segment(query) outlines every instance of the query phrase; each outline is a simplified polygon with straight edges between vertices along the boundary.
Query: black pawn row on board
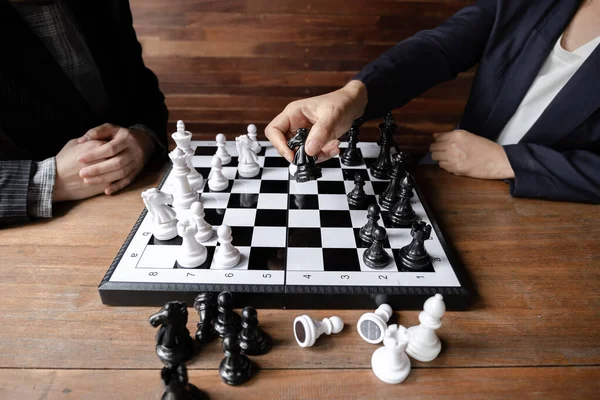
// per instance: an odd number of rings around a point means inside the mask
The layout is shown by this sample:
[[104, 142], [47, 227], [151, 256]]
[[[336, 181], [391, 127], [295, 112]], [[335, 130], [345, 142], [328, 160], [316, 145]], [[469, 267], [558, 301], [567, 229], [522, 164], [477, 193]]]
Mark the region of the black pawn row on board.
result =
[[316, 165], [317, 156], [310, 156], [306, 154], [305, 144], [308, 134], [308, 129], [304, 128], [299, 128], [296, 133], [287, 143], [288, 148], [292, 150], [297, 149], [295, 153], [293, 163], [297, 167], [295, 175], [294, 175], [297, 182], [305, 182], [318, 179], [323, 175], [320, 167]]

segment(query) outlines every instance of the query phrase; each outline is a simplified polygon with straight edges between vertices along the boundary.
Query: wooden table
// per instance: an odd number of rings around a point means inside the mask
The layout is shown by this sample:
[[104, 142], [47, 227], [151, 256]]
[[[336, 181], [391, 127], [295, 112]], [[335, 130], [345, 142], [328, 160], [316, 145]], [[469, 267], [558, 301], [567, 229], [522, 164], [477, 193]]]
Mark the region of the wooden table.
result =
[[[216, 370], [223, 354], [217, 341], [204, 348], [195, 360], [188, 364], [190, 381], [216, 399], [305, 399], [480, 398], [592, 398], [600, 393], [600, 295], [600, 219], [597, 206], [511, 198], [505, 183], [459, 178], [429, 167], [418, 172], [417, 179], [448, 241], [456, 248], [479, 293], [470, 311], [446, 313], [439, 334], [443, 341], [443, 353], [431, 363], [412, 362], [412, 372], [402, 385], [387, 385], [377, 380], [370, 368], [370, 358], [376, 347], [363, 342], [354, 326], [363, 311], [258, 310], [261, 325], [274, 339], [274, 349], [267, 355], [253, 358], [260, 369], [248, 384], [231, 388], [221, 382]], [[148, 317], [156, 308], [125, 307], [117, 308], [102, 305], [96, 288], [143, 207], [139, 192], [157, 183], [159, 171], [145, 173], [129, 190], [114, 197], [103, 196], [59, 207], [54, 219], [0, 230], [0, 399], [159, 399], [163, 390], [160, 375], [161, 365], [154, 351], [155, 330], [148, 324]], [[344, 331], [335, 337], [322, 337], [312, 349], [298, 348], [291, 327], [294, 317], [304, 312], [318, 319], [337, 314], [347, 323]], [[392, 322], [410, 326], [417, 323], [418, 312], [396, 312]], [[193, 333], [197, 316], [192, 311], [188, 327]]]

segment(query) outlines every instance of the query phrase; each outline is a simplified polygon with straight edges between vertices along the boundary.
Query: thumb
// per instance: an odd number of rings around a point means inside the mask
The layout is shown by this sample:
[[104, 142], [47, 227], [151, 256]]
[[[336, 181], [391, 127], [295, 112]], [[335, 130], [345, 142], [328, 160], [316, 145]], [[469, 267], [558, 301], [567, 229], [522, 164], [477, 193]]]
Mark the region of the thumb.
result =
[[312, 127], [307, 138], [306, 147], [305, 147], [307, 155], [312, 156], [317, 155], [324, 145], [334, 139], [334, 128], [338, 122], [330, 114], [319, 118]]
[[84, 135], [77, 139], [77, 142], [80, 144], [85, 142], [89, 140], [104, 140], [112, 138], [117, 131], [119, 127], [108, 123], [99, 126], [91, 129], [87, 131]]

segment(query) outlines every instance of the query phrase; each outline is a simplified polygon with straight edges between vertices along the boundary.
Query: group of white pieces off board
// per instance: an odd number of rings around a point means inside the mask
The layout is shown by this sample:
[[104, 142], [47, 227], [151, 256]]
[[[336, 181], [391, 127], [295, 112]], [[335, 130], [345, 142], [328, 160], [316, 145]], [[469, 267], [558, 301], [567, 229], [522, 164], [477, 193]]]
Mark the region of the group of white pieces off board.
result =
[[[393, 312], [392, 308], [386, 304], [381, 305], [373, 312], [363, 314], [357, 322], [357, 332], [367, 343], [376, 344], [383, 342], [384, 346], [377, 349], [373, 354], [371, 360], [372, 369], [375, 375], [382, 381], [389, 384], [397, 384], [403, 382], [409, 374], [411, 367], [409, 356], [421, 362], [428, 362], [434, 360], [439, 354], [441, 350], [441, 342], [436, 333], [442, 324], [441, 320], [446, 310], [442, 294], [436, 294], [425, 301], [423, 310], [419, 315], [420, 324], [409, 328], [395, 324], [387, 326], [387, 323]], [[301, 315], [294, 320], [294, 333], [296, 340], [301, 347], [311, 347], [319, 336], [323, 334], [331, 335], [341, 332], [344, 326], [343, 320], [336, 316], [317, 321], [306, 315]]]
[[[221, 292], [217, 297], [215, 293], [203, 292], [196, 297], [193, 307], [198, 313], [199, 320], [194, 340], [187, 329], [188, 315], [186, 302], [170, 301], [161, 310], [150, 316], [149, 322], [154, 327], [159, 327], [156, 338], [156, 352], [164, 366], [160, 374], [166, 391], [162, 398], [177, 399], [203, 399], [207, 396], [195, 386], [189, 383], [185, 364], [197, 354], [200, 347], [212, 342], [216, 337], [221, 337], [224, 357], [219, 366], [219, 374], [224, 382], [230, 385], [240, 385], [250, 379], [255, 368], [249, 356], [259, 356], [267, 353], [271, 347], [271, 337], [258, 327], [258, 314], [251, 305], [244, 308], [240, 316], [234, 311], [233, 295], [229, 292]], [[373, 373], [382, 381], [389, 384], [398, 384], [406, 379], [411, 369], [409, 356], [423, 362], [432, 361], [439, 355], [442, 345], [435, 331], [441, 327], [441, 320], [446, 310], [442, 295], [436, 294], [426, 300], [419, 316], [420, 324], [407, 329], [401, 325], [386, 325], [394, 310], [389, 305], [383, 304], [374, 312], [364, 313], [357, 322], [357, 332], [369, 344], [384, 343], [372, 355], [371, 361]], [[331, 335], [342, 331], [345, 323], [337, 316], [317, 321], [305, 314], [294, 319], [293, 325], [294, 337], [301, 348], [311, 347], [322, 334]]]
[[[192, 165], [194, 150], [191, 146], [192, 133], [186, 131], [183, 121], [177, 121], [177, 131], [171, 135], [177, 146], [169, 155], [173, 165], [171, 176], [173, 180], [174, 194], [165, 193], [156, 188], [149, 189], [141, 193], [144, 203], [152, 218], [153, 223], [152, 232], [155, 238], [161, 241], [171, 240], [179, 235], [183, 240], [177, 256], [177, 266], [181, 268], [197, 268], [206, 262], [208, 255], [207, 249], [203, 244], [212, 239], [214, 234], [212, 226], [205, 221], [204, 205], [199, 201], [198, 191], [204, 186], [204, 178]], [[236, 137], [236, 147], [238, 154], [238, 162], [237, 171], [242, 178], [251, 178], [261, 173], [257, 155], [262, 149], [256, 138], [257, 132], [256, 126], [252, 124], [247, 127], [247, 134]], [[239, 264], [241, 258], [240, 251], [232, 245], [232, 230], [227, 224], [218, 226], [217, 233], [219, 246], [215, 250], [213, 260], [215, 269], [230, 269]], [[226, 140], [224, 134], [218, 134], [216, 138], [217, 150], [211, 162], [212, 167], [207, 182], [209, 189], [216, 192], [226, 190], [230, 182], [222, 171], [222, 166], [231, 162], [231, 156], [226, 149]]]

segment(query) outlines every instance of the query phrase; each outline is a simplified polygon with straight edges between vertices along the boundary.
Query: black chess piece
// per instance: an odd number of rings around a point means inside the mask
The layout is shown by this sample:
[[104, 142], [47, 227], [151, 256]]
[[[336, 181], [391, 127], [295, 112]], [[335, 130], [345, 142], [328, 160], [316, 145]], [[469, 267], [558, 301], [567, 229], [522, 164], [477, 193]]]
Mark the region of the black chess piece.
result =
[[406, 153], [401, 151], [392, 155], [392, 168], [390, 172], [390, 177], [391, 179], [386, 189], [380, 197], [379, 199], [379, 203], [382, 209], [386, 210], [390, 210], [396, 202], [398, 198], [398, 194], [400, 178], [403, 177], [405, 170], [405, 163], [409, 156]]
[[341, 163], [347, 166], [354, 166], [362, 164], [362, 155], [360, 151], [357, 147], [359, 130], [359, 126], [357, 124], [353, 124], [349, 131], [347, 132], [348, 138], [348, 146], [345, 150], [340, 157]]
[[378, 226], [373, 229], [373, 242], [371, 246], [363, 253], [363, 260], [366, 265], [371, 268], [376, 269], [382, 269], [386, 267], [389, 261], [389, 255], [385, 250], [383, 244], [387, 235], [386, 230], [382, 227]]
[[238, 314], [233, 311], [233, 298], [230, 292], [224, 291], [219, 294], [217, 299], [218, 309], [218, 315], [214, 322], [214, 328], [216, 333], [222, 338], [228, 335], [237, 335], [240, 329], [240, 318]]
[[379, 226], [377, 222], [380, 218], [380, 207], [376, 204], [371, 204], [367, 209], [367, 223], [360, 229], [359, 234], [360, 239], [365, 243], [372, 243], [373, 241], [372, 237], [373, 229]]
[[258, 320], [257, 313], [254, 307], [248, 306], [242, 310], [241, 321], [242, 329], [238, 335], [239, 344], [242, 354], [247, 355], [258, 355], [265, 354], [269, 349], [270, 339], [258, 326]]
[[363, 188], [365, 185], [364, 178], [357, 172], [355, 175], [354, 182], [355, 186], [351, 192], [347, 194], [348, 202], [351, 206], [359, 207], [365, 203], [367, 199], [366, 193]]
[[240, 348], [236, 334], [223, 337], [223, 348], [225, 357], [221, 362], [219, 368], [219, 374], [224, 382], [230, 385], [239, 385], [245, 382], [250, 378], [252, 371], [252, 365], [248, 357], [240, 353]]
[[194, 343], [187, 328], [188, 315], [186, 302], [173, 301], [167, 303], [160, 311], [150, 316], [149, 321], [154, 328], [160, 326], [156, 338], [156, 352], [161, 361], [167, 366], [171, 367], [182, 364], [191, 359], [194, 354]]
[[308, 135], [308, 129], [304, 128], [297, 129], [296, 135], [287, 142], [288, 147], [292, 150], [297, 149], [294, 158], [294, 163], [297, 167], [295, 178], [297, 182], [305, 182], [318, 179], [322, 176], [321, 168], [316, 165], [317, 156], [307, 156], [305, 149], [305, 142]]
[[418, 221], [413, 223], [411, 231], [411, 235], [413, 239], [410, 244], [401, 248], [399, 252], [401, 261], [404, 266], [410, 269], [417, 270], [421, 270], [431, 266], [431, 259], [425, 248], [424, 244], [425, 240], [429, 239], [431, 232], [431, 226], [423, 221]]
[[217, 305], [216, 294], [209, 292], [205, 292], [197, 295], [193, 307], [198, 313], [199, 317], [199, 321], [197, 324], [197, 330], [195, 336], [197, 342], [202, 343], [207, 343], [213, 340], [216, 336], [214, 329], [214, 320], [217, 315]]
[[372, 165], [370, 169], [372, 175], [379, 179], [388, 179], [392, 167], [391, 152], [391, 147], [394, 146], [393, 135], [396, 132], [397, 126], [393, 120], [391, 113], [388, 113], [383, 121], [379, 126], [380, 133], [381, 137], [378, 143], [380, 147], [380, 152], [378, 157]]
[[399, 198], [394, 206], [389, 211], [388, 216], [394, 227], [410, 227], [413, 222], [417, 220], [417, 216], [412, 208], [411, 199], [413, 196], [414, 180], [408, 172], [405, 172], [399, 184]]
[[161, 378], [165, 387], [165, 391], [160, 400], [207, 400], [209, 397], [195, 386], [189, 383], [187, 370], [184, 364], [178, 364], [177, 366], [171, 367], [163, 367], [161, 371]]

